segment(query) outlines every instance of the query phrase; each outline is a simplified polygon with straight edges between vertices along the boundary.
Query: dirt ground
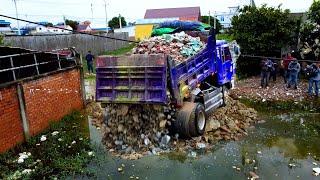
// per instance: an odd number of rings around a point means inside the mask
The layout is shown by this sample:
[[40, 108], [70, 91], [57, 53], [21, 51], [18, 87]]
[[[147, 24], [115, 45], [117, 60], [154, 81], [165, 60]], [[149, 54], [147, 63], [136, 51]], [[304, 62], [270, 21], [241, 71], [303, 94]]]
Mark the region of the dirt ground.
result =
[[298, 85], [298, 89], [288, 88], [286, 88], [286, 84], [284, 82], [283, 78], [277, 76], [277, 80], [275, 82], [271, 80], [269, 83], [269, 87], [267, 88], [260, 88], [260, 78], [258, 75], [257, 77], [253, 77], [242, 80], [236, 82], [235, 88], [230, 91], [232, 97], [254, 99], [265, 101], [286, 101], [290, 100], [297, 101], [302, 101], [308, 98], [314, 98], [312, 97], [308, 97], [307, 91], [308, 89], [308, 82], [305, 80], [300, 80]]

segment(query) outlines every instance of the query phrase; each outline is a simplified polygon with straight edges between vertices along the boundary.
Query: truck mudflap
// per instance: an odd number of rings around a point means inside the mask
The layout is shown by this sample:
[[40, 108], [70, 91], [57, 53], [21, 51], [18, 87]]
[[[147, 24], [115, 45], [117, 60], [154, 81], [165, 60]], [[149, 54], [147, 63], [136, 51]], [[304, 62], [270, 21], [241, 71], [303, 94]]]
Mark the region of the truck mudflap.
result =
[[224, 101], [223, 100], [223, 92], [222, 87], [216, 88], [217, 87], [212, 87], [208, 89], [201, 92], [204, 94], [204, 100], [205, 112], [208, 113], [212, 112], [214, 110], [223, 105]]
[[167, 56], [163, 55], [149, 55], [135, 54], [135, 55], [115, 57], [113, 56], [99, 56], [96, 63], [96, 69], [97, 73], [96, 78], [96, 101], [103, 103], [122, 103], [145, 104], [165, 104], [167, 101], [166, 88], [167, 90]]

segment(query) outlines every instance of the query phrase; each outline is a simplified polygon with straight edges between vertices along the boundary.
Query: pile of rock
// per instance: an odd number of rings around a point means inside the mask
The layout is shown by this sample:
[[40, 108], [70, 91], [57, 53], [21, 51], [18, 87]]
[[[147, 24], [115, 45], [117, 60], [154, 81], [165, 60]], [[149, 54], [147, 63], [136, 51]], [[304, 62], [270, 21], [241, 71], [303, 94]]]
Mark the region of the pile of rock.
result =
[[99, 128], [103, 136], [103, 143], [109, 151], [116, 155], [126, 159], [137, 159], [148, 154], [156, 154], [161, 151], [171, 149], [170, 143], [174, 137], [169, 136], [169, 128], [174, 120], [175, 110], [169, 106], [151, 105], [122, 105], [110, 105], [105, 108], [105, 117], [102, 117], [102, 112], [97, 109], [100, 107], [94, 107], [94, 110], [92, 123]]
[[169, 55], [175, 60], [181, 62], [185, 61], [188, 57], [195, 55], [195, 54], [204, 48], [205, 44], [201, 41], [199, 37], [193, 37], [183, 32], [179, 32], [181, 33], [171, 34], [165, 34], [161, 36], [156, 36], [149, 39], [144, 40], [139, 43], [136, 48], [133, 49], [133, 54], [156, 54], [163, 53]]
[[247, 135], [247, 130], [251, 125], [257, 121], [257, 113], [254, 109], [246, 107], [246, 106], [238, 101], [233, 99], [226, 95], [226, 106], [218, 109], [213, 113], [209, 116], [206, 128], [206, 133], [205, 137], [206, 141], [210, 142], [214, 142], [222, 139], [227, 140], [237, 140], [244, 135]]
[[257, 113], [254, 109], [246, 107], [244, 104], [227, 96], [226, 99], [226, 106], [218, 109], [209, 115], [207, 123], [206, 132], [204, 136], [190, 139], [179, 139], [178, 134], [170, 135], [169, 131], [175, 118], [176, 109], [170, 105], [166, 106], [154, 105], [111, 105], [105, 108], [104, 114], [99, 105], [95, 103], [91, 103], [87, 110], [92, 116], [92, 124], [99, 128], [103, 137], [103, 143], [113, 155], [126, 159], [137, 159], [150, 154], [155, 154], [172, 150], [192, 152], [193, 149], [207, 149], [211, 147], [210, 145], [220, 140], [237, 140], [242, 136], [247, 134], [247, 130], [257, 119]]

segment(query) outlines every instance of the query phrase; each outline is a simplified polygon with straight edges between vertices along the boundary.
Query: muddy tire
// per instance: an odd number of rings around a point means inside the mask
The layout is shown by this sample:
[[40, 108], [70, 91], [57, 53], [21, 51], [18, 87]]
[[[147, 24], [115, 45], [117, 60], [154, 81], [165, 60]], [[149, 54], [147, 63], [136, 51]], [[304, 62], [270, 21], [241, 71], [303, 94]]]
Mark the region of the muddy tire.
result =
[[195, 103], [185, 102], [183, 108], [178, 111], [177, 115], [177, 119], [175, 122], [175, 128], [176, 132], [178, 132], [180, 136], [187, 138], [199, 136], [204, 134], [205, 130], [206, 122], [206, 117], [205, 110], [203, 105], [199, 103]]
[[204, 107], [201, 103], [197, 103], [192, 112], [189, 121], [189, 130], [191, 137], [194, 137], [203, 135], [205, 131], [206, 123], [206, 115]]

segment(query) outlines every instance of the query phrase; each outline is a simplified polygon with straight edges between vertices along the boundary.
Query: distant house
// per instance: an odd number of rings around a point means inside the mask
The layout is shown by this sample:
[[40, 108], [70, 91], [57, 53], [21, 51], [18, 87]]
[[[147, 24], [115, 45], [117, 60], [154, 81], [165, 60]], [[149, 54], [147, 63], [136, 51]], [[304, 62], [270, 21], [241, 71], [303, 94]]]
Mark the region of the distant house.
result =
[[216, 14], [217, 21], [218, 19], [220, 23], [224, 29], [226, 29], [231, 28], [232, 24], [231, 25], [232, 19], [234, 16], [239, 14], [239, 6], [235, 6], [237, 7], [229, 7], [229, 12], [222, 13], [220, 14]]
[[84, 32], [89, 33], [93, 31], [91, 27], [90, 26], [91, 22], [89, 21], [85, 21], [81, 23], [77, 26], [77, 31], [80, 32]]
[[200, 21], [201, 16], [200, 7], [182, 7], [178, 8], [174, 8], [156, 9], [147, 9], [145, 14], [144, 19], [150, 19], [169, 18], [179, 18], [179, 20], [188, 21]]
[[0, 34], [9, 35], [13, 35], [15, 34], [13, 30], [12, 30], [10, 25], [11, 23], [4, 20], [0, 20]]
[[71, 34], [73, 30], [71, 26], [67, 25], [66, 26], [62, 25], [58, 25], [60, 26], [49, 27], [47, 28], [49, 33], [56, 34]]
[[306, 21], [307, 19], [307, 13], [305, 12], [297, 12], [295, 13], [290, 13], [289, 16], [297, 19], [301, 19], [301, 21], [302, 23]]

